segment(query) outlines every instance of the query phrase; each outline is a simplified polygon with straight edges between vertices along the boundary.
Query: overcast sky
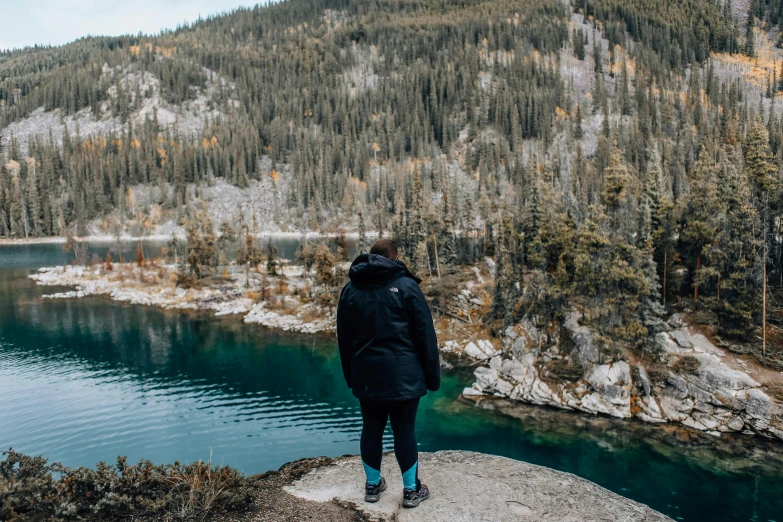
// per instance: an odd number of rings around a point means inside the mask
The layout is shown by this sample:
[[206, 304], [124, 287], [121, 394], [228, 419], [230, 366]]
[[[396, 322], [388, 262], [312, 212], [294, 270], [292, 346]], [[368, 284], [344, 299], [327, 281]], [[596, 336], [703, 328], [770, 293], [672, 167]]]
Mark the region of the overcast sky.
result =
[[185, 21], [191, 22], [201, 17], [231, 10], [240, 6], [252, 6], [265, 0], [45, 0], [0, 0], [0, 49], [4, 50], [40, 44], [60, 45], [88, 35], [112, 35], [146, 33], [155, 33], [164, 28], [173, 28]]

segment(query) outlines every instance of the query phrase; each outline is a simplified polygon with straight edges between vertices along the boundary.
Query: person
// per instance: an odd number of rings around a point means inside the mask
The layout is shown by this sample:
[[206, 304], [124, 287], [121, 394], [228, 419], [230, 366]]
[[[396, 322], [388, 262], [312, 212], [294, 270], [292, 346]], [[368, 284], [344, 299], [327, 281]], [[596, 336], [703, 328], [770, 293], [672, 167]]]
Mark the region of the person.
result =
[[342, 290], [337, 311], [337, 333], [342, 368], [347, 385], [359, 400], [363, 423], [360, 445], [361, 457], [366, 475], [365, 498], [366, 502], [377, 502], [386, 487], [386, 480], [381, 476], [382, 436], [389, 418], [394, 438], [394, 450], [403, 478], [403, 507], [414, 508], [430, 496], [429, 488], [419, 480], [418, 452], [415, 431], [415, 420], [420, 399], [430, 391], [437, 391], [440, 386], [440, 366], [437, 339], [429, 306], [419, 286], [421, 280], [413, 275], [398, 258], [398, 248], [392, 240], [382, 239], [374, 243], [369, 253], [358, 256], [352, 264], [349, 273], [350, 280]]

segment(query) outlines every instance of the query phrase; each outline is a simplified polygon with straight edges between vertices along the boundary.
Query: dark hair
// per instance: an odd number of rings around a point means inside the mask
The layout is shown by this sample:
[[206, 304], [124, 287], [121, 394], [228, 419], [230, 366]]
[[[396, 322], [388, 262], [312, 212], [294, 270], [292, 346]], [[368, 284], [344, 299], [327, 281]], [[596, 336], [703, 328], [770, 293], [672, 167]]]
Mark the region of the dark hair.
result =
[[395, 242], [389, 239], [378, 239], [372, 246], [370, 250], [370, 254], [379, 255], [389, 259], [396, 259], [398, 255], [398, 250], [397, 246]]

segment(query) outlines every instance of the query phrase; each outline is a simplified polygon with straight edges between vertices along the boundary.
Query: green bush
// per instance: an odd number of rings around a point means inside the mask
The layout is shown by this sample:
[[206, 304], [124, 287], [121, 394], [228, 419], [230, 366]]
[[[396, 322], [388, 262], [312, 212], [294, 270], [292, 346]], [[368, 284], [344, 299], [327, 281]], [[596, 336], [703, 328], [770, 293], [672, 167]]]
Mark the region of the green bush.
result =
[[119, 457], [115, 467], [100, 462], [95, 469], [83, 468], [68, 468], [56, 463], [51, 465], [41, 457], [31, 457], [9, 450], [0, 464], [0, 520], [22, 522], [88, 520], [112, 520], [131, 517], [165, 517], [172, 520], [196, 520], [217, 512], [234, 512], [244, 510], [252, 500], [252, 486], [241, 473], [232, 468], [199, 461], [192, 464], [155, 465], [145, 459], [136, 465], [128, 465], [125, 457]]

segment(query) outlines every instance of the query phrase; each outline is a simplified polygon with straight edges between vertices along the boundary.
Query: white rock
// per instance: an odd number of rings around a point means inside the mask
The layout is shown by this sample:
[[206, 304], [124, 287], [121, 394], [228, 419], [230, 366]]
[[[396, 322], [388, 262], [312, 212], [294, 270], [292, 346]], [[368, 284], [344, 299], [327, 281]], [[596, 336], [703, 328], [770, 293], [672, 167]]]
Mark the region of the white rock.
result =
[[693, 401], [689, 398], [681, 401], [675, 398], [662, 395], [664, 396], [659, 397], [658, 402], [664, 418], [674, 421], [683, 421], [688, 418], [693, 408]]
[[499, 378], [498, 379], [495, 386], [496, 390], [496, 394], [504, 397], [508, 397], [511, 393], [515, 386], [503, 379]]
[[638, 417], [646, 422], [657, 423], [662, 423], [667, 421], [664, 419], [663, 414], [655, 398], [650, 396], [638, 399], [637, 404], [641, 410], [637, 415]]
[[471, 341], [465, 346], [464, 352], [466, 355], [475, 359], [482, 359], [482, 360], [487, 358], [487, 356], [475, 343]]
[[529, 368], [517, 360], [513, 359], [508, 359], [504, 360], [499, 371], [501, 375], [508, 377], [517, 382], [523, 382]]
[[484, 394], [479, 390], [473, 387], [467, 387], [469, 388], [464, 388], [462, 395], [466, 397], [472, 397], [483, 396]]
[[[378, 503], [364, 503], [364, 489], [355, 485], [364, 482], [364, 472], [359, 457], [338, 460], [329, 466], [313, 470], [285, 489], [287, 493], [306, 500], [320, 502], [339, 502], [353, 506], [365, 519], [385, 522], [554, 521], [568, 522], [608, 520], [617, 521], [672, 522], [669, 518], [645, 506], [623, 498], [579, 477], [505, 458], [465, 452], [441, 452], [433, 454], [420, 453], [422, 477], [432, 489], [433, 496], [416, 509], [409, 510], [401, 507], [399, 497], [389, 493], [403, 489], [399, 472], [387, 475], [389, 491]], [[386, 455], [382, 465], [383, 469], [393, 469], [396, 465], [393, 455]]]
[[488, 357], [494, 357], [498, 352], [490, 341], [486, 340], [478, 340], [478, 346], [484, 354]]
[[494, 390], [499, 377], [497, 371], [486, 367], [480, 367], [475, 370], [474, 374], [476, 378], [476, 383], [477, 389], [484, 391], [487, 390]]
[[623, 360], [613, 363], [609, 369], [608, 374], [609, 383], [615, 385], [626, 385], [631, 383], [630, 367], [626, 361]]
[[496, 265], [495, 261], [491, 258], [487, 257], [485, 258], [488, 269], [488, 270], [492, 276], [493, 277], [495, 277], [495, 273]]

